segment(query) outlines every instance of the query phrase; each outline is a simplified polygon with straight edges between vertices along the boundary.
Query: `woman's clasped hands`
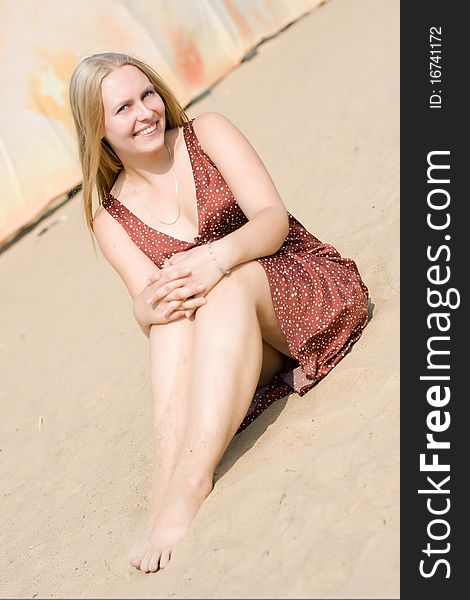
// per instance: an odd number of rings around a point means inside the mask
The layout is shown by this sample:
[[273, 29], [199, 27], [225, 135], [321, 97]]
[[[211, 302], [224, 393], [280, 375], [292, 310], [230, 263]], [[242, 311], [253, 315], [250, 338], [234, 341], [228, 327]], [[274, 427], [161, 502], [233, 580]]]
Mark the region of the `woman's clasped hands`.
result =
[[183, 317], [191, 317], [199, 307], [204, 305], [207, 301], [204, 296], [217, 284], [224, 275], [215, 264], [205, 246], [198, 246], [186, 251], [180, 252], [165, 260], [163, 268], [159, 270], [148, 279], [146, 286], [134, 303], [134, 313], [139, 323], [146, 326], [170, 322]]

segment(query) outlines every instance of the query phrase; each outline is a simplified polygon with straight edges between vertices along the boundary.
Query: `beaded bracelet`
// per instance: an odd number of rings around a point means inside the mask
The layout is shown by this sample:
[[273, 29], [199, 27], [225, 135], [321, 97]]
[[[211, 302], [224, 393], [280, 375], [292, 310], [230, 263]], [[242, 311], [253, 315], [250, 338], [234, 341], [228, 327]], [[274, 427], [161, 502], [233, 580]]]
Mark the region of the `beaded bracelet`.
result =
[[208, 245], [208, 249], [215, 263], [220, 270], [226, 275], [230, 274], [230, 269], [226, 269], [218, 262], [216, 257], [212, 249], [211, 243], [209, 240]]

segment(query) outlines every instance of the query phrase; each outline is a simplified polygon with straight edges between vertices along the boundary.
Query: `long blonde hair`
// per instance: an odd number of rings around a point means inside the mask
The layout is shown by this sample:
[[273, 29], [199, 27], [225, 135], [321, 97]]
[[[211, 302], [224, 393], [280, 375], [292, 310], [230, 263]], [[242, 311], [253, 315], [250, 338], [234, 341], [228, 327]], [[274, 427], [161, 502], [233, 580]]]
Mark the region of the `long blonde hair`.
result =
[[69, 86], [69, 99], [78, 142], [79, 156], [83, 177], [82, 184], [86, 224], [90, 232], [94, 248], [93, 215], [93, 192], [96, 187], [100, 205], [110, 190], [123, 166], [119, 158], [107, 140], [101, 138], [101, 133], [104, 122], [104, 112], [101, 93], [101, 83], [108, 74], [124, 65], [132, 65], [142, 71], [148, 78], [164, 102], [166, 118], [166, 130], [181, 126], [190, 120], [170, 89], [156, 72], [151, 67], [140, 60], [126, 54], [109, 52], [90, 55], [81, 60], [73, 72]]

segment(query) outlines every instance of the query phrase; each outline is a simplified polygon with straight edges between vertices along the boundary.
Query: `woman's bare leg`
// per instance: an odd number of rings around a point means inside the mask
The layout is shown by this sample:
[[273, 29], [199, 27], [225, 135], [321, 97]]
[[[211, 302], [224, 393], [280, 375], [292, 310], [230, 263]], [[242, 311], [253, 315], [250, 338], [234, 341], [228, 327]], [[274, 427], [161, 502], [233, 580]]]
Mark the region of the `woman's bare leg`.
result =
[[[136, 542], [130, 550], [129, 559], [133, 566], [139, 566], [143, 539], [147, 539], [153, 526], [154, 517], [177, 463], [188, 415], [190, 392], [190, 376], [192, 368], [192, 345], [195, 326], [194, 325], [194, 316], [189, 319], [184, 318], [164, 325], [152, 325], [150, 336], [150, 379], [153, 402], [153, 418], [155, 465], [155, 473], [152, 497], [149, 513], [138, 532]], [[281, 353], [263, 340], [263, 360], [258, 385], [266, 385], [282, 367], [285, 361]]]
[[150, 381], [153, 403], [153, 423], [156, 481], [164, 485], [173, 473], [178, 457], [185, 430], [189, 407], [189, 400], [191, 369], [191, 351], [195, 326], [193, 317], [190, 319], [184, 318], [162, 325], [155, 325], [151, 327], [150, 336]]
[[[194, 330], [194, 316], [189, 319], [184, 318], [164, 325], [152, 326], [150, 336], [150, 380], [153, 403], [153, 418], [155, 475], [152, 508], [156, 507], [159, 499], [163, 494], [176, 466], [188, 418], [190, 390], [190, 378], [192, 367], [192, 350]], [[264, 385], [271, 381], [274, 374], [282, 368], [284, 360], [279, 352], [263, 340], [263, 360], [258, 385]]]
[[150, 364], [150, 382], [153, 405], [153, 431], [155, 472], [149, 514], [137, 534], [137, 539], [129, 553], [129, 561], [135, 566], [139, 564], [135, 557], [139, 555], [142, 537], [147, 537], [153, 526], [153, 517], [165, 492], [176, 465], [185, 430], [189, 407], [189, 399], [191, 368], [191, 351], [195, 326], [194, 317], [184, 318], [165, 324], [151, 326], [149, 342]]
[[259, 377], [258, 386], [266, 385], [272, 381], [274, 375], [282, 369], [285, 363], [285, 357], [279, 351], [274, 348], [263, 339], [263, 359], [260, 376]]
[[[259, 263], [253, 261], [235, 268], [230, 276], [222, 280], [207, 296], [208, 304], [199, 308], [195, 316], [192, 355], [192, 369], [190, 399], [185, 431], [177, 463], [161, 508], [156, 514], [152, 531], [141, 551], [141, 556], [132, 562], [144, 572], [155, 571], [166, 564], [174, 547], [184, 536], [200, 505], [211, 491], [214, 471], [247, 411], [259, 381], [263, 363], [263, 341], [261, 324], [272, 324], [273, 308], [266, 277]], [[279, 371], [281, 357], [273, 355], [270, 363]]]

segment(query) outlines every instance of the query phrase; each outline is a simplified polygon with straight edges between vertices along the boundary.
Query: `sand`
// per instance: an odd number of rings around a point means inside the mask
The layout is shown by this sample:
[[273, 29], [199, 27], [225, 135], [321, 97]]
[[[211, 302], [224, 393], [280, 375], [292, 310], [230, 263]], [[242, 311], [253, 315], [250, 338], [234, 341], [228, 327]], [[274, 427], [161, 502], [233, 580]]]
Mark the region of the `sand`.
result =
[[[214, 490], [198, 514], [189, 533], [164, 571], [153, 575], [127, 572], [127, 550], [147, 501], [152, 477], [151, 402], [148, 380], [148, 342], [132, 318], [130, 299], [119, 277], [99, 253], [96, 259], [85, 227], [79, 194], [0, 255], [0, 290], [2, 390], [1, 449], [2, 597], [147, 598], [258, 598], [399, 597], [399, 79], [399, 3], [393, 0], [331, 0], [261, 45], [255, 56], [232, 71], [188, 111], [190, 118], [209, 109], [223, 112], [243, 130], [267, 165], [288, 209], [315, 235], [356, 261], [373, 300], [373, 317], [356, 346], [330, 374], [302, 398], [294, 394], [277, 402], [231, 443], [217, 471]], [[65, 217], [38, 237], [39, 227]]]

